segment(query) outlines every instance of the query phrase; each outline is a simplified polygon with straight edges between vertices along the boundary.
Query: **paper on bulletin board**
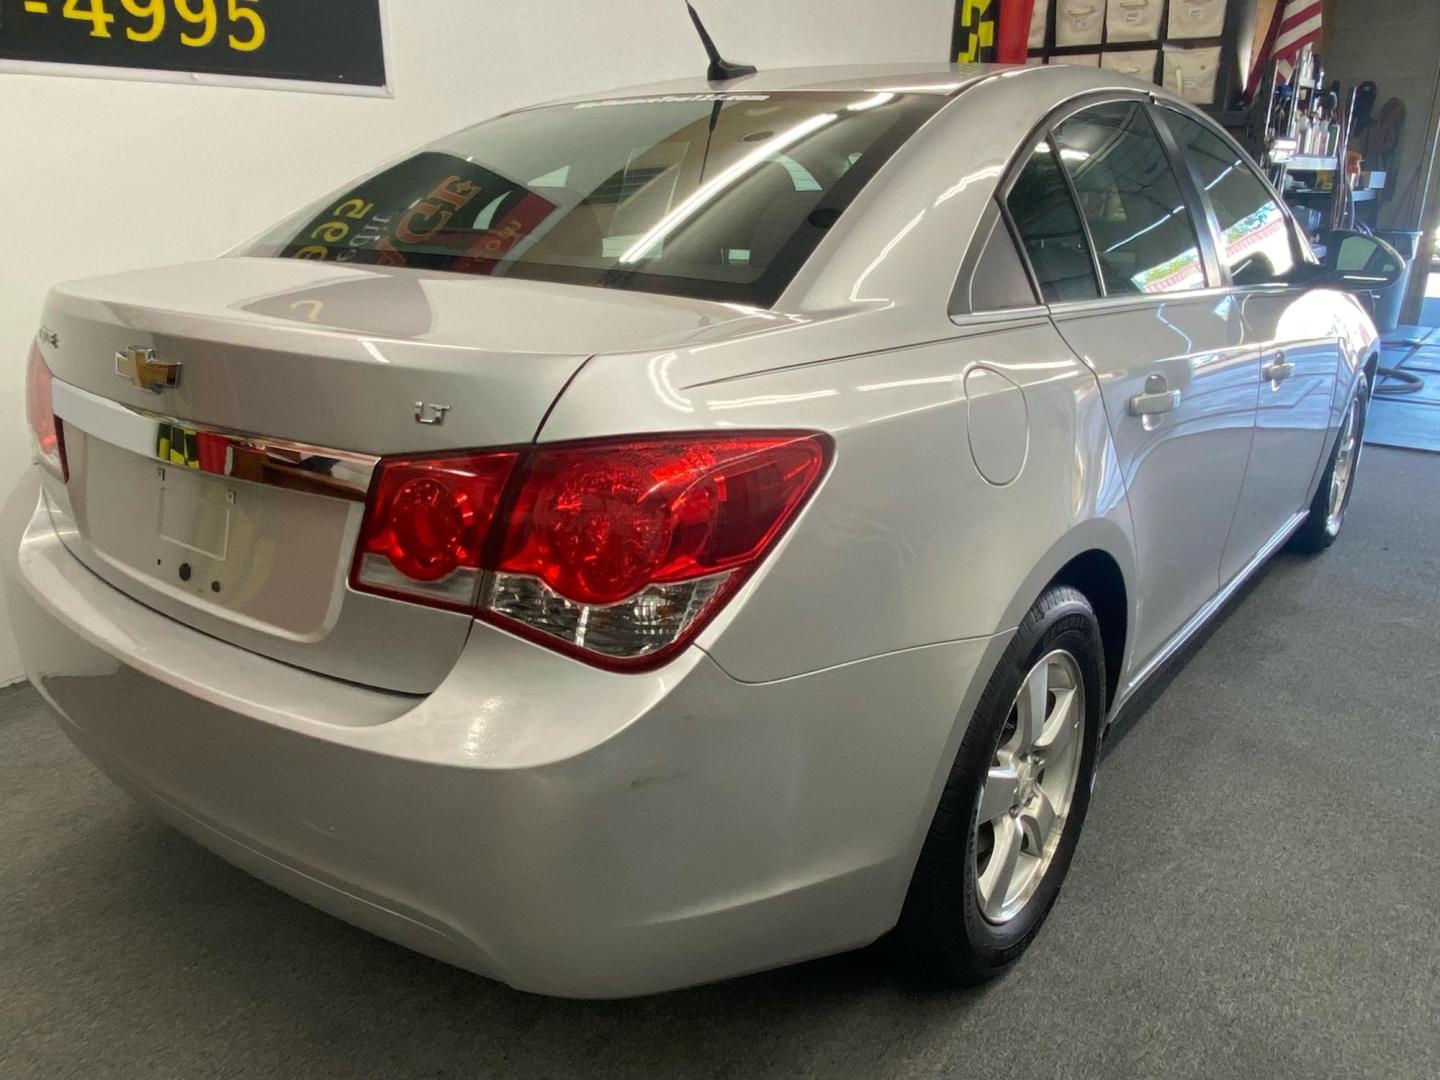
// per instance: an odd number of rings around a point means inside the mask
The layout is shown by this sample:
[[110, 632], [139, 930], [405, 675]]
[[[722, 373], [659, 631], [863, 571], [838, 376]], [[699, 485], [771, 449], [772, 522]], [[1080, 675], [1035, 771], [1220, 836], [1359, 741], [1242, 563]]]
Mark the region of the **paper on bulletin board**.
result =
[[1213, 104], [1216, 92], [1217, 76], [1222, 52], [1219, 46], [1194, 49], [1185, 49], [1166, 45], [1164, 49], [1164, 86], [1189, 103], [1203, 105]]
[[1046, 33], [1048, 25], [1048, 12], [1050, 4], [1047, 0], [1035, 0], [1032, 11], [1028, 42], [1028, 48], [1032, 50], [1044, 49], [1046, 40]]
[[1159, 53], [1158, 48], [1120, 51], [1106, 51], [1102, 57], [1100, 66], [1105, 69], [1132, 76], [1150, 82], [1155, 81], [1156, 64]]
[[1226, 10], [1226, 0], [1171, 0], [1167, 38], [1172, 39], [1189, 39], [1219, 37], [1223, 33]]
[[1099, 67], [1100, 53], [1091, 53], [1050, 56], [1049, 64], [1094, 67]]
[[1147, 42], [1159, 40], [1164, 0], [1109, 0], [1106, 18], [1106, 42]]
[[1055, 37], [1057, 46], [1099, 45], [1102, 39], [1106, 5], [1105, 0], [1057, 0]]

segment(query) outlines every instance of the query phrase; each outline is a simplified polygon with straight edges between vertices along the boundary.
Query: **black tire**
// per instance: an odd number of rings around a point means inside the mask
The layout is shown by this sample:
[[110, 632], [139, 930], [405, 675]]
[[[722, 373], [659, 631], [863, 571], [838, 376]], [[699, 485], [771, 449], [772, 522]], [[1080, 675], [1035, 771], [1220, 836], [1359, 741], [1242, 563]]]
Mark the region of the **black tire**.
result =
[[[1105, 709], [1104, 653], [1098, 624], [1088, 599], [1070, 586], [1055, 586], [1046, 591], [1025, 617], [989, 681], [961, 744], [920, 855], [892, 942], [900, 962], [918, 976], [950, 985], [976, 985], [1001, 973], [1019, 958], [1041, 927], [1068, 870], [1089, 803]], [[1077, 662], [1084, 688], [1084, 721], [1079, 768], [1064, 825], [1050, 862], [1028, 902], [1005, 923], [990, 922], [982, 912], [977, 887], [977, 818], [982, 785], [1011, 722], [1015, 699], [1028, 672], [1056, 648], [1068, 651]]]
[[1308, 517], [1291, 538], [1287, 545], [1288, 550], [1304, 554], [1316, 554], [1329, 548], [1339, 536], [1355, 486], [1355, 475], [1359, 463], [1370, 396], [1368, 381], [1362, 373], [1352, 396], [1350, 407], [1356, 410], [1356, 429], [1350, 480], [1344, 495], [1337, 520], [1331, 521], [1329, 510], [1330, 490], [1344, 440], [1345, 428], [1344, 420], [1310, 505]]

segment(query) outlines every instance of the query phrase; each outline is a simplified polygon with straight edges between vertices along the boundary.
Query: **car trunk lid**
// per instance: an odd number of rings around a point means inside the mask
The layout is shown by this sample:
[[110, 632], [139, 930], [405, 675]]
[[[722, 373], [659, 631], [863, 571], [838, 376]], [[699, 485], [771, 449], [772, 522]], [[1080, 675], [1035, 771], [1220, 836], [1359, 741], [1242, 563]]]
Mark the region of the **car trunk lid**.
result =
[[433, 689], [451, 668], [469, 632], [469, 616], [355, 592], [347, 584], [371, 470], [378, 456], [529, 443], [567, 381], [591, 353], [678, 343], [745, 315], [721, 304], [561, 285], [274, 260], [226, 259], [62, 286], [52, 291], [45, 310], [41, 349], [56, 378], [55, 409], [64, 424], [71, 479], [53, 507], [67, 546], [98, 574], [147, 605], [223, 640], [336, 677], [416, 694]]

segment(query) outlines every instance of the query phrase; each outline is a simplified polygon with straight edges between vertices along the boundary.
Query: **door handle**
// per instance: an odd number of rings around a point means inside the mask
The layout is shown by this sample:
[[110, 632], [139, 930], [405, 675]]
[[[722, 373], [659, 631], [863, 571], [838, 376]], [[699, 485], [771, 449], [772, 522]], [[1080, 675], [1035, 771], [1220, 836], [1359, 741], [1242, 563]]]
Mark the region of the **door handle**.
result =
[[1169, 390], [1164, 376], [1153, 374], [1146, 379], [1144, 392], [1132, 396], [1128, 401], [1130, 415], [1141, 417], [1154, 416], [1172, 411], [1178, 407], [1181, 401], [1181, 390]]
[[1295, 364], [1285, 359], [1285, 353], [1276, 353], [1271, 361], [1263, 365], [1261, 370], [1262, 378], [1273, 383], [1278, 383], [1294, 374]]

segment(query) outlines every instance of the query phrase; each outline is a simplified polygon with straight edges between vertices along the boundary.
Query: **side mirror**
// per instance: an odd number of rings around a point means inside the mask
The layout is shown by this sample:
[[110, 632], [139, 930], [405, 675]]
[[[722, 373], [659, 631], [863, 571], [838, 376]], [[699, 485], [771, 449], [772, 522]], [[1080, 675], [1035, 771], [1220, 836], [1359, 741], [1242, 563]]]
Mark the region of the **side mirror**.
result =
[[1375, 294], [1384, 290], [1401, 280], [1407, 269], [1406, 261], [1394, 247], [1372, 235], [1346, 231], [1328, 233], [1326, 240], [1325, 277], [1343, 288]]

